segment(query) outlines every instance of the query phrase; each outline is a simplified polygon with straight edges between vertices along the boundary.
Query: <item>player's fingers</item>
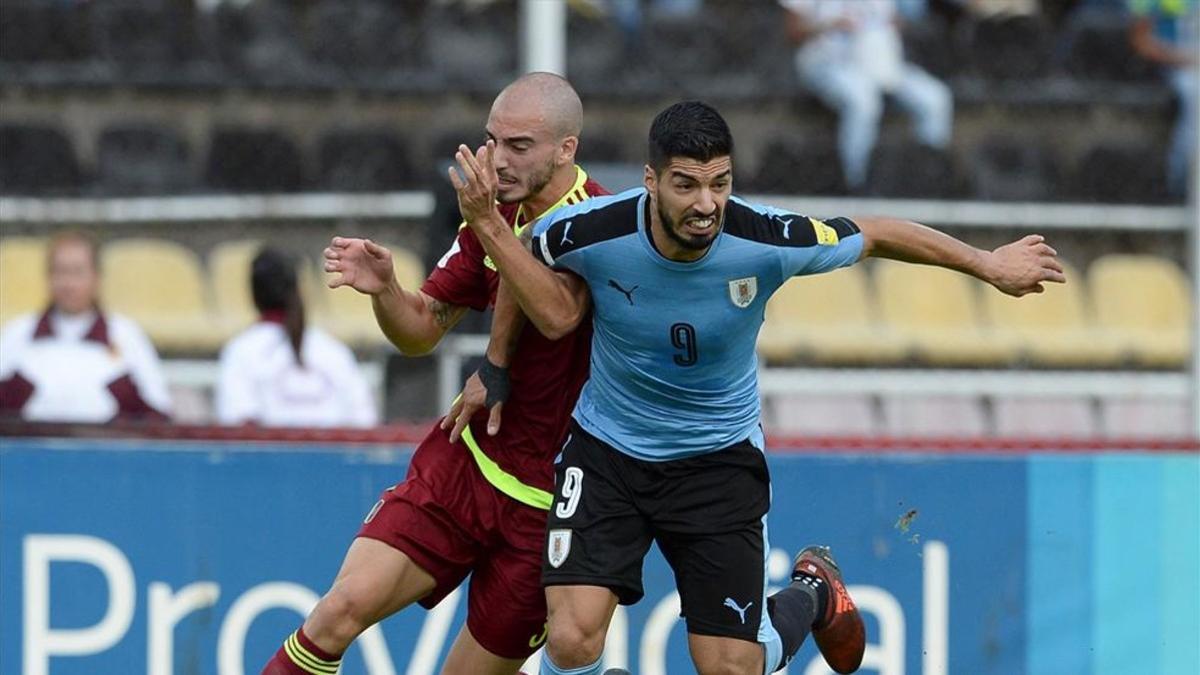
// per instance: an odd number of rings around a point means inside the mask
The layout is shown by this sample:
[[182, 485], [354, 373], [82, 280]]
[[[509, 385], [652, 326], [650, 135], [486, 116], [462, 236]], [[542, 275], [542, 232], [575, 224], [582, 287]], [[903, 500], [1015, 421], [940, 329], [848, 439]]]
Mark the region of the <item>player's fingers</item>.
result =
[[1053, 257], [1042, 260], [1042, 265], [1044, 268], [1053, 270], [1062, 274], [1065, 271], [1060, 261]]
[[446, 415], [442, 419], [440, 426], [443, 429], [447, 429], [451, 427], [454, 421], [460, 414], [462, 407], [462, 398], [461, 395], [455, 399]]
[[1043, 281], [1051, 281], [1059, 283], [1066, 283], [1066, 275], [1060, 270], [1044, 269], [1040, 279]]
[[456, 170], [452, 165], [448, 169], [449, 178], [456, 191], [462, 191], [466, 186], [466, 182], [461, 178]]
[[494, 436], [499, 432], [501, 425], [502, 412], [503, 402], [497, 402], [491, 409], [489, 416], [487, 429], [489, 436]]
[[340, 271], [341, 267], [339, 262], [330, 260], [326, 260], [323, 266], [324, 271], [327, 273], [334, 273]]
[[372, 257], [379, 258], [384, 258], [389, 252], [386, 248], [368, 239], [364, 240], [364, 248]]
[[1047, 244], [1041, 243], [1036, 246], [1035, 251], [1043, 255], [1056, 256], [1059, 255], [1054, 248]]
[[350, 244], [350, 239], [338, 236], [334, 236], [331, 241], [331, 247], [336, 249], [341, 248], [347, 248]]
[[1027, 245], [1035, 245], [1044, 242], [1044, 236], [1037, 234], [1033, 234], [1023, 237], [1020, 242]]
[[478, 182], [477, 172], [473, 166], [474, 162], [474, 157], [469, 148], [462, 144], [455, 156], [464, 179], [464, 187]]
[[451, 443], [457, 443], [461, 436], [463, 430], [468, 424], [471, 416], [467, 414], [461, 414], [456, 418], [454, 426], [450, 434], [449, 439]]
[[326, 285], [331, 289], [335, 289], [347, 284], [346, 277], [343, 275], [338, 275], [340, 276], [330, 278]]

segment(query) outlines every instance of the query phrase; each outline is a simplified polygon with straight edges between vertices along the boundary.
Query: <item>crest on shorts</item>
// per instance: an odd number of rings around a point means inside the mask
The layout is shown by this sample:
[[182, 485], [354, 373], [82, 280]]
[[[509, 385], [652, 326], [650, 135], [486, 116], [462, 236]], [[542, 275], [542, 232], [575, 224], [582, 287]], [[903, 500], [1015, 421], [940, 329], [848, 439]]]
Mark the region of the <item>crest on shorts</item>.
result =
[[551, 529], [548, 534], [548, 547], [547, 556], [550, 567], [559, 568], [569, 555], [571, 544], [572, 530], [568, 529]]
[[757, 276], [749, 277], [729, 281], [729, 294], [731, 302], [738, 308], [746, 308], [752, 303], [757, 294]]

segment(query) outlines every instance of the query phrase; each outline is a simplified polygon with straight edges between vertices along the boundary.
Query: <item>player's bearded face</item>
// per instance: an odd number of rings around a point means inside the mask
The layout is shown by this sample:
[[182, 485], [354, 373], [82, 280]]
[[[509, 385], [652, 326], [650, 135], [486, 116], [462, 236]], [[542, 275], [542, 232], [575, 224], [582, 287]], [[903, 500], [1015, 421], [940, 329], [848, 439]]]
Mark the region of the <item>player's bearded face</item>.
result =
[[711, 245], [723, 225], [724, 207], [731, 191], [731, 162], [729, 157], [720, 157], [706, 162], [683, 158], [672, 159], [657, 177], [655, 184], [655, 200], [659, 217], [667, 236], [684, 249], [701, 252]]
[[529, 152], [530, 157], [509, 157], [503, 166], [496, 167], [499, 180], [497, 198], [499, 202], [507, 204], [521, 202], [540, 192], [552, 179], [555, 168], [553, 146], [546, 153]]

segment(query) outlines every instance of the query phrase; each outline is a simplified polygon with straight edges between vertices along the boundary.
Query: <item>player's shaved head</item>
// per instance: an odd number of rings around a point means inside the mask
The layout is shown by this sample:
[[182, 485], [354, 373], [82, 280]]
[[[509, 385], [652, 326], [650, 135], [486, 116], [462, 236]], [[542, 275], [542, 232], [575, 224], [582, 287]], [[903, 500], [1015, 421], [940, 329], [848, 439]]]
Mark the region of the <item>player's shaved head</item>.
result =
[[557, 139], [580, 135], [583, 121], [582, 104], [577, 93], [568, 81], [560, 75], [547, 72], [534, 72], [522, 76], [502, 90], [493, 103], [492, 112], [514, 110], [529, 111], [541, 118], [546, 129]]

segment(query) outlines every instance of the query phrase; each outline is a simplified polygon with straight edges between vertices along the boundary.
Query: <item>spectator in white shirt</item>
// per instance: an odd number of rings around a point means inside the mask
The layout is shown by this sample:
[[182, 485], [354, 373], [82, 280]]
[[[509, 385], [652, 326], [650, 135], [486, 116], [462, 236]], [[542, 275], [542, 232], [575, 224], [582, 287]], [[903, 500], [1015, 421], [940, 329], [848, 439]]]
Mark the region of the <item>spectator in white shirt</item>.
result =
[[350, 349], [320, 329], [305, 325], [305, 313], [298, 287], [295, 262], [284, 254], [269, 248], [260, 252], [252, 262], [251, 288], [255, 305], [260, 313], [260, 321], [230, 340], [221, 351], [219, 380], [216, 392], [216, 411], [218, 422], [225, 425], [255, 424], [270, 427], [369, 427], [378, 423], [378, 413], [369, 388]]
[[47, 267], [51, 304], [45, 312], [17, 317], [0, 331], [0, 414], [17, 415], [29, 421], [104, 423], [115, 419], [166, 420], [170, 410], [170, 398], [157, 354], [145, 333], [134, 323], [123, 316], [102, 311], [98, 299], [100, 280], [96, 241], [79, 231], [55, 235], [48, 248]]
[[897, 6], [895, 0], [778, 0], [788, 11], [786, 27], [789, 39], [796, 46], [795, 65], [800, 82], [839, 116], [839, 153], [847, 186], [857, 193], [866, 184], [871, 154], [877, 138], [885, 94], [890, 95], [912, 118], [918, 140], [931, 147], [944, 148], [950, 143], [953, 120], [953, 101], [951, 92], [945, 84], [917, 66], [905, 60], [897, 23]]

